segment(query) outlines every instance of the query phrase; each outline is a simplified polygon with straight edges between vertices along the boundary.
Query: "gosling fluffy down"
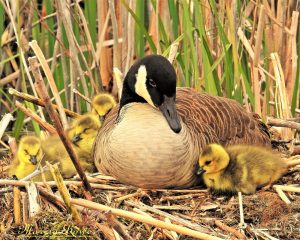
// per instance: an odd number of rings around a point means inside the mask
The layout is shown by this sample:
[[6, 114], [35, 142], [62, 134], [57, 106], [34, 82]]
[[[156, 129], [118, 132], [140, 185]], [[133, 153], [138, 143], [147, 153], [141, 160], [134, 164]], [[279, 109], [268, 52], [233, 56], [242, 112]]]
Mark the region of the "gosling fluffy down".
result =
[[105, 118], [109, 111], [117, 105], [115, 100], [113, 96], [107, 93], [100, 93], [93, 97], [92, 104], [92, 113], [95, 115], [99, 116], [100, 121], [103, 122]]
[[204, 183], [211, 189], [223, 192], [241, 192], [247, 194], [254, 194], [257, 188], [265, 185], [269, 186], [274, 182], [280, 178], [287, 169], [287, 165], [280, 157], [280, 156], [265, 148], [256, 146], [244, 145], [235, 145], [224, 148], [220, 145], [216, 144], [209, 144], [203, 151], [199, 159], [200, 168], [198, 172], [199, 174], [203, 173]]
[[[101, 127], [101, 123], [98, 117], [93, 114], [89, 113], [87, 113], [78, 118], [73, 121], [70, 127], [66, 132], [68, 137], [72, 142], [78, 150], [83, 151], [90, 155], [91, 155], [92, 148], [94, 141], [95, 138], [100, 127]], [[92, 161], [92, 157], [91, 160], [89, 161]]]
[[25, 177], [30, 174], [37, 169], [38, 166], [41, 162], [43, 158], [43, 152], [41, 148], [41, 144], [40, 139], [34, 136], [23, 136], [20, 141], [19, 144], [17, 152], [16, 157], [11, 164], [9, 168], [9, 176], [14, 177], [12, 176], [16, 176], [19, 180]]

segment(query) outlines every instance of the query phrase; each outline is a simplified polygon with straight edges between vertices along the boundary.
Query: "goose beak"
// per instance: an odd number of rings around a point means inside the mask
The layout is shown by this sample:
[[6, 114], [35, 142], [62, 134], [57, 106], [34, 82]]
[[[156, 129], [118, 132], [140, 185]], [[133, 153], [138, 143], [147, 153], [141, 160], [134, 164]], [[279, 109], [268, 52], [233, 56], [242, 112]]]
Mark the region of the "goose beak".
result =
[[103, 123], [105, 119], [105, 116], [99, 116], [100, 122]]
[[177, 115], [176, 107], [175, 102], [175, 97], [167, 97], [165, 94], [163, 103], [159, 106], [160, 111], [162, 112], [168, 123], [170, 127], [175, 133], [179, 133], [180, 132], [182, 127], [181, 126], [179, 119]]
[[79, 134], [75, 135], [72, 139], [72, 142], [75, 143], [76, 143], [81, 140], [81, 138]]
[[30, 162], [34, 165], [38, 164], [37, 163], [37, 159], [36, 156], [30, 156]]
[[201, 175], [206, 172], [205, 171], [202, 167], [201, 167], [200, 166], [197, 172], [197, 175]]

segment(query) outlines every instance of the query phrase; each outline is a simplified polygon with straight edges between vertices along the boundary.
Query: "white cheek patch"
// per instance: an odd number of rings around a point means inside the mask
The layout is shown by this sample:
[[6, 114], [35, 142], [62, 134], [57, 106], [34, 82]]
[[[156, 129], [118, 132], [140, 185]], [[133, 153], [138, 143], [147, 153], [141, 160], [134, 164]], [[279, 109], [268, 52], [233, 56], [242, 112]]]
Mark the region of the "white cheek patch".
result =
[[143, 65], [141, 65], [138, 70], [138, 72], [136, 75], [135, 92], [141, 97], [145, 99], [148, 103], [154, 107], [156, 107], [155, 106], [147, 89], [146, 83], [147, 79], [147, 74], [146, 67]]

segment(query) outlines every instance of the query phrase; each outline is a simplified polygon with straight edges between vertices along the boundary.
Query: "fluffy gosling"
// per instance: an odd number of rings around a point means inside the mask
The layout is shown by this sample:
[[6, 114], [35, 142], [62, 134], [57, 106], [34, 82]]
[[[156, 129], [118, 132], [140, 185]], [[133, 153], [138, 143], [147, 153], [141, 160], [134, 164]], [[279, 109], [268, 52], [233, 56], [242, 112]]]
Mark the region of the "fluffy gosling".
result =
[[199, 163], [200, 167], [198, 173], [203, 175], [204, 182], [208, 188], [223, 192], [241, 192], [247, 194], [252, 194], [256, 192], [257, 187], [267, 185], [265, 188], [269, 187], [274, 182], [280, 178], [287, 169], [287, 165], [280, 157], [269, 150], [262, 147], [254, 146], [238, 145], [230, 146], [224, 149], [221, 145], [215, 144], [209, 144], [203, 151], [199, 159]]
[[34, 136], [25, 136], [20, 139], [16, 157], [9, 168], [9, 176], [14, 177], [12, 176], [16, 176], [19, 180], [25, 177], [30, 174], [37, 169], [39, 163], [42, 161], [43, 157], [43, 152], [41, 148], [41, 143], [39, 138]]
[[113, 96], [109, 94], [105, 93], [102, 93], [95, 95], [92, 101], [92, 113], [98, 116], [99, 116], [101, 122], [103, 122], [108, 112], [117, 105], [115, 100]]

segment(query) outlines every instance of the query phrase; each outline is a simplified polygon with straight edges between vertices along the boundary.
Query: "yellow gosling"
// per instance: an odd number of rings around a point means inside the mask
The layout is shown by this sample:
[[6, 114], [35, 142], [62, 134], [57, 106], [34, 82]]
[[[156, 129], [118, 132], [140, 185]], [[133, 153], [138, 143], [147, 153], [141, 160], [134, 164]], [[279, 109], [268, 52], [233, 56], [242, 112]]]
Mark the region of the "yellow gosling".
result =
[[113, 96], [109, 94], [105, 93], [102, 93], [95, 95], [92, 101], [92, 113], [98, 116], [99, 116], [101, 122], [103, 122], [108, 112], [117, 105], [115, 100]]
[[262, 147], [246, 145], [235, 145], [224, 148], [220, 145], [216, 144], [209, 144], [203, 151], [199, 159], [200, 168], [199, 169], [198, 174], [203, 174], [204, 181], [208, 188], [223, 192], [241, 192], [247, 194], [252, 194], [256, 192], [257, 187], [265, 186], [268, 187], [280, 178], [287, 169], [286, 163], [276, 154], [269, 150]]
[[40, 139], [34, 136], [25, 136], [23, 137], [22, 137], [19, 143], [17, 154], [16, 158], [13, 161], [9, 169], [9, 173], [10, 177], [15, 176], [19, 179], [21, 179], [25, 177], [30, 174], [37, 169], [39, 163], [41, 163], [43, 156], [43, 152], [41, 148], [41, 144]]

